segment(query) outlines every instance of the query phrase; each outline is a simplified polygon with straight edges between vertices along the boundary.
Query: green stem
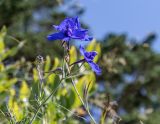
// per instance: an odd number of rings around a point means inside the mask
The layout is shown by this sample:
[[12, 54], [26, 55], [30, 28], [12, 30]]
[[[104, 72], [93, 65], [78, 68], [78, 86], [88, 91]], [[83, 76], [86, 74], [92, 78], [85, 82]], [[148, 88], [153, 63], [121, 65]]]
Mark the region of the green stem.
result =
[[[86, 110], [87, 112], [94, 124], [97, 124], [93, 117], [92, 116], [89, 110], [89, 109], [85, 104], [77, 89], [75, 83], [73, 79], [71, 77], [71, 81], [74, 88], [82, 104]], [[70, 73], [70, 71], [68, 63], [66, 61], [66, 67], [68, 71], [69, 75]]]
[[85, 59], [83, 59], [78, 61], [77, 61], [69, 65], [70, 66], [80, 63], [85, 62]]
[[32, 124], [38, 113], [38, 112], [43, 105], [49, 100], [52, 95], [56, 93], [56, 92], [60, 86], [63, 80], [63, 78], [62, 78], [59, 83], [59, 84], [56, 88], [56, 89], [52, 91], [50, 95], [38, 106], [37, 110], [34, 115], [30, 122], [30, 124]]
[[86, 121], [87, 119], [83, 117], [78, 115], [75, 113], [71, 111], [65, 107], [61, 105], [56, 103], [58, 107], [60, 107], [69, 112], [73, 115]]

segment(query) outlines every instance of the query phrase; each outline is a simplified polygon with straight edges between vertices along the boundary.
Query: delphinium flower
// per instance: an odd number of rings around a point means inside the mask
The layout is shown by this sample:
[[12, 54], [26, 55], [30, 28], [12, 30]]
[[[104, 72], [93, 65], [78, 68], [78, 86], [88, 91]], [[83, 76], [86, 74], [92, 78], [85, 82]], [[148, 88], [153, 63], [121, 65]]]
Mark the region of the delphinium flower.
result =
[[87, 41], [91, 41], [93, 38], [89, 36], [88, 36], [87, 32], [88, 34], [88, 30], [81, 28], [81, 25], [79, 21], [78, 17], [74, 17], [76, 18], [69, 18], [63, 19], [65, 20], [61, 22], [60, 25], [56, 26], [57, 25], [53, 25], [54, 27], [58, 32], [56, 33], [51, 34], [47, 36], [47, 39], [51, 41], [56, 40], [60, 40], [68, 42], [69, 40], [74, 39], [82, 40]]
[[83, 57], [84, 57], [84, 61], [88, 63], [93, 71], [98, 75], [102, 74], [101, 73], [101, 67], [100, 69], [99, 65], [97, 65], [97, 64], [93, 62], [94, 58], [97, 54], [97, 52], [95, 51], [88, 52], [83, 48], [85, 47], [80, 46], [80, 52]]

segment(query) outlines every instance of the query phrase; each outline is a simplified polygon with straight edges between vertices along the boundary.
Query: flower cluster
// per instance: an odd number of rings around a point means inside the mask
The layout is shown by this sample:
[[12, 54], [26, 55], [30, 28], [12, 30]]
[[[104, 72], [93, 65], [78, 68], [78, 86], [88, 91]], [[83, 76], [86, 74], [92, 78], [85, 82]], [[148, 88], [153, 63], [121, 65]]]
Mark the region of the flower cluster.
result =
[[84, 47], [80, 46], [80, 52], [83, 57], [84, 55], [84, 59], [86, 63], [87, 62], [95, 73], [98, 75], [100, 75], [101, 74], [101, 70], [99, 66], [93, 62], [94, 58], [97, 54], [97, 52], [95, 51], [89, 52], [85, 51]]
[[58, 40], [69, 41], [71, 39], [76, 39], [88, 41], [91, 41], [93, 38], [87, 35], [88, 30], [81, 28], [81, 25], [79, 21], [78, 17], [74, 18], [67, 18], [63, 21], [62, 21], [60, 25], [56, 26], [57, 25], [53, 25], [53, 26], [58, 32], [47, 36], [48, 40]]
[[[72, 39], [75, 39], [87, 41], [91, 41], [93, 38], [87, 34], [89, 30], [81, 28], [81, 25], [79, 21], [78, 17], [74, 17], [76, 18], [69, 18], [63, 19], [65, 20], [61, 22], [59, 26], [53, 25], [53, 27], [59, 32], [51, 34], [47, 36], [47, 39], [50, 41], [58, 40], [62, 40], [64, 42], [68, 42]], [[97, 52], [93, 51], [89, 52], [85, 51], [84, 47], [80, 46], [80, 52], [83, 57], [84, 57], [83, 61], [87, 62], [95, 73], [98, 75], [102, 74], [101, 73], [101, 70], [99, 66], [93, 62], [94, 58], [97, 54]]]

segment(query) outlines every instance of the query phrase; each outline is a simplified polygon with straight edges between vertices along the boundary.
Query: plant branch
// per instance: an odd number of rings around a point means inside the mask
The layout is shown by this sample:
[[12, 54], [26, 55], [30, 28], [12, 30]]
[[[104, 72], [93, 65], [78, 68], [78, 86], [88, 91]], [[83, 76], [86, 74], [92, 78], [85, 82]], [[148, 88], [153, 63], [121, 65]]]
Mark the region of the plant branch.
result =
[[[88, 114], [93, 122], [95, 124], [97, 124], [93, 117], [92, 116], [89, 110], [89, 109], [85, 104], [77, 89], [75, 83], [73, 79], [71, 77], [71, 81], [74, 88], [82, 104], [85, 108], [88, 113]], [[66, 61], [66, 67], [69, 74], [71, 73], [69, 67], [68, 63]]]

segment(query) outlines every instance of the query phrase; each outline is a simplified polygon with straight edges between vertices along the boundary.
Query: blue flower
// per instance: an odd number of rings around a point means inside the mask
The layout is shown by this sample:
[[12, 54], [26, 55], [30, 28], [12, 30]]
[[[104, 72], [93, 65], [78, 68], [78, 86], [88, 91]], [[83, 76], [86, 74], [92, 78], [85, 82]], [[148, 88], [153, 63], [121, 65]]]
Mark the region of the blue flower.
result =
[[88, 52], [83, 48], [85, 47], [80, 46], [80, 52], [82, 56], [84, 56], [85, 61], [89, 64], [93, 71], [98, 75], [102, 74], [101, 73], [101, 70], [99, 66], [93, 62], [94, 58], [97, 54], [97, 52], [96, 51]]
[[77, 39], [87, 41], [91, 41], [93, 38], [87, 35], [88, 31], [88, 30], [81, 28], [81, 27], [78, 17], [74, 17], [76, 18], [67, 18], [63, 21], [59, 24], [61, 25], [55, 26], [57, 25], [53, 25], [54, 27], [54, 28], [59, 32], [51, 34], [47, 36], [47, 39], [52, 41], [54, 40], [58, 40], [69, 41], [71, 39]]

